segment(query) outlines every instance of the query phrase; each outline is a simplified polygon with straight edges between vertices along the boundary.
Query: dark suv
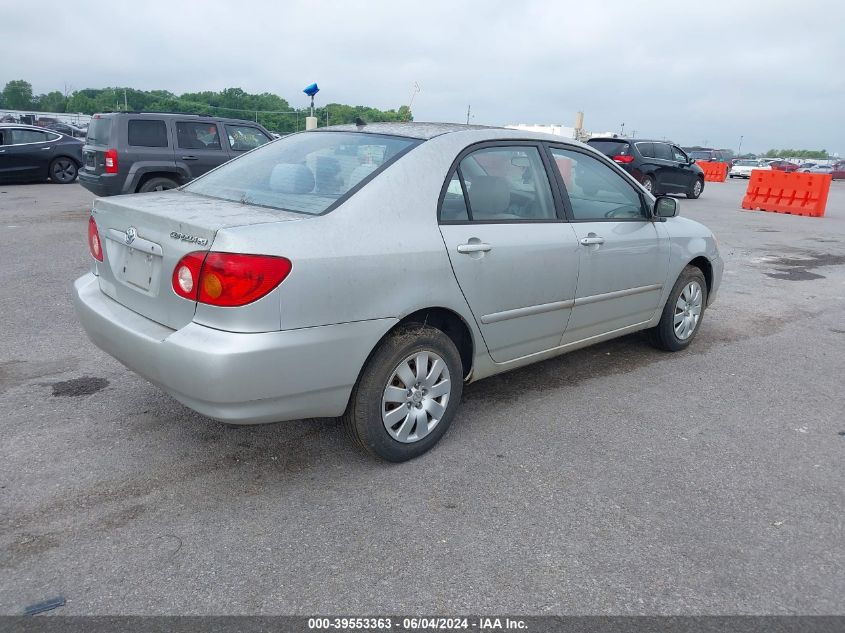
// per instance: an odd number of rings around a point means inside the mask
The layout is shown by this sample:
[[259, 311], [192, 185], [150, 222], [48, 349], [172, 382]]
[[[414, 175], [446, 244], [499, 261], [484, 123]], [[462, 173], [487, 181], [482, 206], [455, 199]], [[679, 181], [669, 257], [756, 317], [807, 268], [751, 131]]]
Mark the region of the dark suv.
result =
[[594, 138], [587, 143], [608, 156], [641, 183], [645, 189], [654, 195], [677, 193], [684, 193], [690, 198], [698, 198], [704, 189], [704, 172], [679, 146], [664, 141], [612, 138]]
[[83, 151], [83, 167], [79, 173], [79, 183], [98, 196], [166, 190], [179, 186], [233, 158], [273, 139], [271, 133], [257, 123], [241, 120], [195, 115], [149, 113], [113, 113], [94, 115], [90, 123]]
[[691, 158], [701, 162], [725, 162], [730, 163], [734, 155], [728, 150], [722, 150], [710, 148], [692, 147], [683, 149]]

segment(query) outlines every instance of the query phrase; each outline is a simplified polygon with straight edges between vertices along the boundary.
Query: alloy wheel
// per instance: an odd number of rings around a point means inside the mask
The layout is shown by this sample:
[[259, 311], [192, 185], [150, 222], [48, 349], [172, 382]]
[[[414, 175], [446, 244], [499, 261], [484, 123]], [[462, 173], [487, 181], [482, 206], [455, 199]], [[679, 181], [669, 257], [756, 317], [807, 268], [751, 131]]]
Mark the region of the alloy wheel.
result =
[[382, 405], [382, 418], [385, 429], [392, 438], [403, 443], [417, 442], [427, 436], [437, 425], [446, 412], [451, 391], [450, 374], [445, 361], [437, 354], [431, 351], [422, 350], [414, 353], [406, 358], [394, 369], [383, 392]]
[[701, 316], [703, 293], [698, 281], [693, 280], [686, 285], [681, 292], [676, 302], [675, 307], [673, 326], [675, 334], [679, 340], [686, 340], [692, 335], [696, 328]]
[[72, 181], [76, 176], [76, 169], [74, 164], [68, 159], [59, 159], [54, 163], [51, 177], [57, 181], [63, 183]]

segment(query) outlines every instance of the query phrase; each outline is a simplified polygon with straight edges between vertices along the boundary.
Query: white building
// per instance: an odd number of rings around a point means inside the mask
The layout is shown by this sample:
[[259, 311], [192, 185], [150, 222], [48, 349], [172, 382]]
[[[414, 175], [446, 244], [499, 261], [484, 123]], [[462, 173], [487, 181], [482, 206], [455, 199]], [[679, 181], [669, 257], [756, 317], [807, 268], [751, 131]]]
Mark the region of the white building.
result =
[[506, 128], [529, 132], [544, 133], [556, 135], [571, 139], [575, 139], [575, 128], [553, 124], [532, 124], [534, 125], [519, 123], [521, 124], [510, 124], [505, 126]]

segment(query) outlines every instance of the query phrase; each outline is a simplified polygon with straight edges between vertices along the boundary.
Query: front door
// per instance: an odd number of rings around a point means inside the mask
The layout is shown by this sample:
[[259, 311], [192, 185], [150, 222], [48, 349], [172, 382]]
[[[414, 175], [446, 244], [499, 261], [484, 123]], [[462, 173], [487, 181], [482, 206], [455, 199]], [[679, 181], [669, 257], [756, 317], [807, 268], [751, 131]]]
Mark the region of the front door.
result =
[[539, 147], [532, 145], [493, 145], [476, 150], [464, 157], [452, 175], [440, 211], [440, 228], [455, 274], [494, 361], [504, 362], [553, 348], [558, 345], [571, 313], [578, 275], [579, 247], [571, 226], [559, 216]]
[[664, 224], [651, 221], [649, 209], [639, 191], [610, 165], [579, 151], [561, 148], [551, 148], [556, 165], [569, 161], [566, 168], [560, 170], [574, 230], [579, 244], [579, 275], [574, 309], [561, 344], [571, 343], [646, 322], [652, 318], [658, 307], [668, 272], [669, 240]]

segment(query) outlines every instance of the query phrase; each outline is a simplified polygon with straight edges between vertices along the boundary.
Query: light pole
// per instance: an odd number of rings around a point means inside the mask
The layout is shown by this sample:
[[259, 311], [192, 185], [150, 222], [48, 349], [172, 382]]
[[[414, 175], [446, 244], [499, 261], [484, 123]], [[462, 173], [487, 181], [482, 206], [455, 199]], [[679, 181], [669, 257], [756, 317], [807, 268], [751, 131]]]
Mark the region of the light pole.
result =
[[741, 156], [741, 148], [743, 139], [743, 135], [740, 136], [738, 151], [737, 155], [738, 157]]

